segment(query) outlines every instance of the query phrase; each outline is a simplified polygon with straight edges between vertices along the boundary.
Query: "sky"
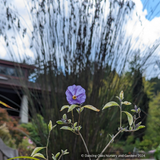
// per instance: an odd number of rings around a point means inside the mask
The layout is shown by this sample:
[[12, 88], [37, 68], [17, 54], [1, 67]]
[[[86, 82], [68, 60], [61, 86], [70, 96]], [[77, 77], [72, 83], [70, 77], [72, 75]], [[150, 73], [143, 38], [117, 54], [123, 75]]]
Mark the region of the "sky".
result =
[[147, 20], [151, 21], [156, 17], [160, 17], [160, 1], [158, 0], [141, 0], [141, 1], [143, 5], [143, 12], [146, 8], [147, 12], [146, 19], [149, 19]]
[[[130, 36], [132, 37], [132, 47], [134, 48], [139, 47], [142, 49], [147, 47], [145, 46], [151, 47], [155, 40], [159, 38], [160, 32], [160, 1], [158, 0], [132, 0], [134, 1], [136, 5], [135, 10], [132, 15], [132, 18], [127, 22], [126, 29], [126, 33]], [[14, 4], [19, 13], [26, 24], [23, 25], [27, 25], [28, 31], [30, 31], [29, 35], [31, 36], [32, 26], [30, 19], [27, 12], [26, 6], [26, 2], [25, 0], [12, 0], [12, 2], [14, 1]], [[21, 53], [23, 53], [32, 59], [34, 59], [35, 58], [33, 53], [29, 48], [30, 44], [29, 41], [29, 37], [26, 36], [24, 40], [25, 44], [25, 48], [23, 45], [20, 38], [17, 37], [18, 46], [18, 50], [16, 45], [14, 46], [13, 46], [12, 50], [14, 50], [15, 57], [21, 56]], [[10, 57], [6, 48], [4, 40], [2, 36], [0, 36], [0, 59], [12, 60], [11, 59], [11, 57]], [[159, 57], [160, 55], [160, 48], [158, 52], [158, 49], [156, 53]], [[140, 21], [137, 22], [137, 14], [140, 18]], [[149, 75], [153, 71], [148, 71]], [[154, 72], [155, 75], [159, 74]], [[138, 39], [139, 43], [136, 43]], [[157, 68], [156, 65], [155, 68]], [[154, 75], [150, 75], [153, 76], [154, 76]]]

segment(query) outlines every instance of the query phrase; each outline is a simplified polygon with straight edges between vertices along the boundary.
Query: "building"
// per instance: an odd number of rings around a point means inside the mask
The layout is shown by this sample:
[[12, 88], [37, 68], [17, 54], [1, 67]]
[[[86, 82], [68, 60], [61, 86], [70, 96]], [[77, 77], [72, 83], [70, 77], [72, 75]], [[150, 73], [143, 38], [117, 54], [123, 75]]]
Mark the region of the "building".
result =
[[[9, 114], [13, 116], [19, 117], [21, 123], [27, 123], [28, 121], [28, 98], [26, 94], [24, 92], [24, 88], [26, 87], [30, 90], [35, 90], [39, 91], [41, 90], [39, 86], [36, 84], [32, 82], [29, 82], [29, 76], [32, 72], [33, 73], [36, 68], [35, 66], [22, 63], [17, 63], [0, 59], [0, 101], [4, 102], [5, 103], [14, 108], [14, 110], [12, 109], [6, 108]], [[0, 107], [4, 107], [1, 105], [0, 103]]]

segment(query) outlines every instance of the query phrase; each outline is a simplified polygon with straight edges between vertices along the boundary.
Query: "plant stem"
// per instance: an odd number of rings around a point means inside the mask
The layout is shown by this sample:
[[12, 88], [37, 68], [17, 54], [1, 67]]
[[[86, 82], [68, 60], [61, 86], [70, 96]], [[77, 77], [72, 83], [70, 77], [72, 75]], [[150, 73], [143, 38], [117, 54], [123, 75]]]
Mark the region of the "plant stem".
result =
[[[78, 125], [79, 127], [80, 119], [81, 112], [80, 112], [79, 112]], [[80, 107], [80, 111], [81, 111], [81, 105]]]
[[48, 160], [48, 148], [50, 135], [50, 131], [47, 139], [46, 151], [46, 155], [47, 159]]
[[116, 135], [112, 138], [103, 150], [99, 155], [97, 159], [95, 160], [99, 160], [100, 157], [108, 147], [111, 143], [117, 136], [121, 131], [122, 130], [119, 130]]
[[58, 159], [59, 160], [61, 160], [59, 159], [63, 156], [63, 152]]
[[120, 130], [122, 126], [122, 105], [120, 101]]
[[71, 111], [72, 115], [72, 122], [74, 125], [74, 117], [73, 110]]
[[[78, 132], [81, 138], [86, 149], [88, 155], [90, 155], [89, 152], [89, 151], [83, 137], [80, 132]], [[90, 156], [89, 158], [89, 160], [91, 160]]]

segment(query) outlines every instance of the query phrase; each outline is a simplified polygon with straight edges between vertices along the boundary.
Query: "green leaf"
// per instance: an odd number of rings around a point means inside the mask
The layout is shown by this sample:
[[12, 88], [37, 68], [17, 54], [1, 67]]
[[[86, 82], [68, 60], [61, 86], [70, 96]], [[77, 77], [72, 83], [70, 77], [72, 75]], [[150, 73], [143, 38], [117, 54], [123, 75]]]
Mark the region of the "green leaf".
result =
[[43, 154], [39, 153], [37, 153], [32, 156], [34, 157], [38, 157], [46, 159]]
[[64, 126], [59, 129], [67, 130], [72, 131], [73, 131], [73, 129], [67, 126]]
[[122, 101], [124, 98], [124, 93], [125, 92], [121, 91], [119, 96]]
[[25, 156], [17, 156], [19, 157], [15, 157], [7, 159], [8, 160], [10, 160], [15, 159], [13, 160], [20, 158], [27, 159], [25, 158], [35, 160], [40, 160], [38, 159], [33, 157]]
[[77, 123], [76, 121], [74, 124], [74, 127], [76, 127]]
[[78, 113], [81, 113], [84, 109], [84, 107], [83, 107], [76, 109]]
[[52, 122], [51, 119], [48, 125], [49, 133], [52, 129]]
[[110, 107], [115, 106], [119, 106], [119, 104], [113, 101], [109, 102], [104, 106], [102, 110], [103, 110]]
[[68, 119], [68, 124], [72, 123], [71, 122], [71, 119]]
[[118, 98], [121, 103], [121, 99], [117, 96], [116, 95], [117, 100]]
[[140, 126], [142, 122], [137, 123], [139, 124], [135, 124], [138, 126]]
[[59, 120], [55, 122], [58, 124], [66, 124], [61, 120]]
[[72, 111], [72, 110], [77, 107], [79, 106], [74, 104], [70, 106], [68, 110], [68, 112]]
[[136, 112], [136, 110], [134, 109], [131, 110], [132, 112]]
[[140, 113], [141, 111], [140, 107], [139, 109], [138, 107], [137, 112]]
[[137, 127], [136, 130], [136, 131], [140, 129], [145, 128], [145, 126], [143, 125], [141, 125]]
[[69, 108], [69, 105], [66, 105], [62, 106], [62, 107], [60, 111], [65, 110], [63, 109]]
[[52, 155], [52, 159], [55, 160], [57, 159], [55, 157], [53, 153]]
[[55, 156], [56, 159], [60, 154], [60, 152], [58, 152]]
[[67, 115], [65, 113], [62, 118], [64, 119], [62, 120], [66, 120], [67, 119]]
[[84, 109], [84, 107], [81, 107], [80, 110], [81, 113]]
[[80, 126], [78, 126], [78, 130], [79, 132], [82, 127]]
[[31, 155], [32, 156], [33, 156], [38, 152], [43, 149], [47, 147], [36, 147], [33, 151]]
[[97, 112], [101, 111], [100, 110], [91, 105], [86, 105], [82, 107], [87, 108]]
[[131, 103], [127, 101], [123, 101], [125, 102], [122, 102], [122, 104], [127, 105], [131, 105]]
[[121, 111], [123, 112], [127, 115], [129, 124], [131, 126], [133, 122], [133, 117], [130, 113], [126, 111]]
[[69, 154], [69, 152], [65, 152], [63, 155]]
[[67, 148], [64, 152], [63, 150], [63, 155], [69, 154], [69, 152], [67, 152]]
[[58, 125], [55, 125], [51, 128], [53, 129]]

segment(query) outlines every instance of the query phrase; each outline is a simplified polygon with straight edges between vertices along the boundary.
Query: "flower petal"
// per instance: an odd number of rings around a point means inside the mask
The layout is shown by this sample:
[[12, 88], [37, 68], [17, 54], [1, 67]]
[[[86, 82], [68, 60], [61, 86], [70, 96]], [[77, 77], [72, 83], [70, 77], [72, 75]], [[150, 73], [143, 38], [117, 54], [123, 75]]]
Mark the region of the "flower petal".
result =
[[66, 96], [72, 98], [73, 96], [71, 92], [67, 89], [66, 93], [65, 91]]
[[67, 90], [69, 90], [73, 97], [74, 94], [75, 96], [76, 89], [76, 85], [72, 85], [74, 86], [69, 86]]
[[69, 104], [75, 104], [74, 101], [75, 100], [71, 98], [67, 96], [68, 97], [66, 97]]
[[80, 103], [77, 104], [83, 104], [81, 103], [85, 102], [86, 98], [86, 94], [83, 93], [81, 94], [79, 96], [78, 95], [76, 100]]
[[78, 85], [76, 89], [76, 91], [75, 95], [77, 96], [81, 94], [85, 94], [85, 89]]

